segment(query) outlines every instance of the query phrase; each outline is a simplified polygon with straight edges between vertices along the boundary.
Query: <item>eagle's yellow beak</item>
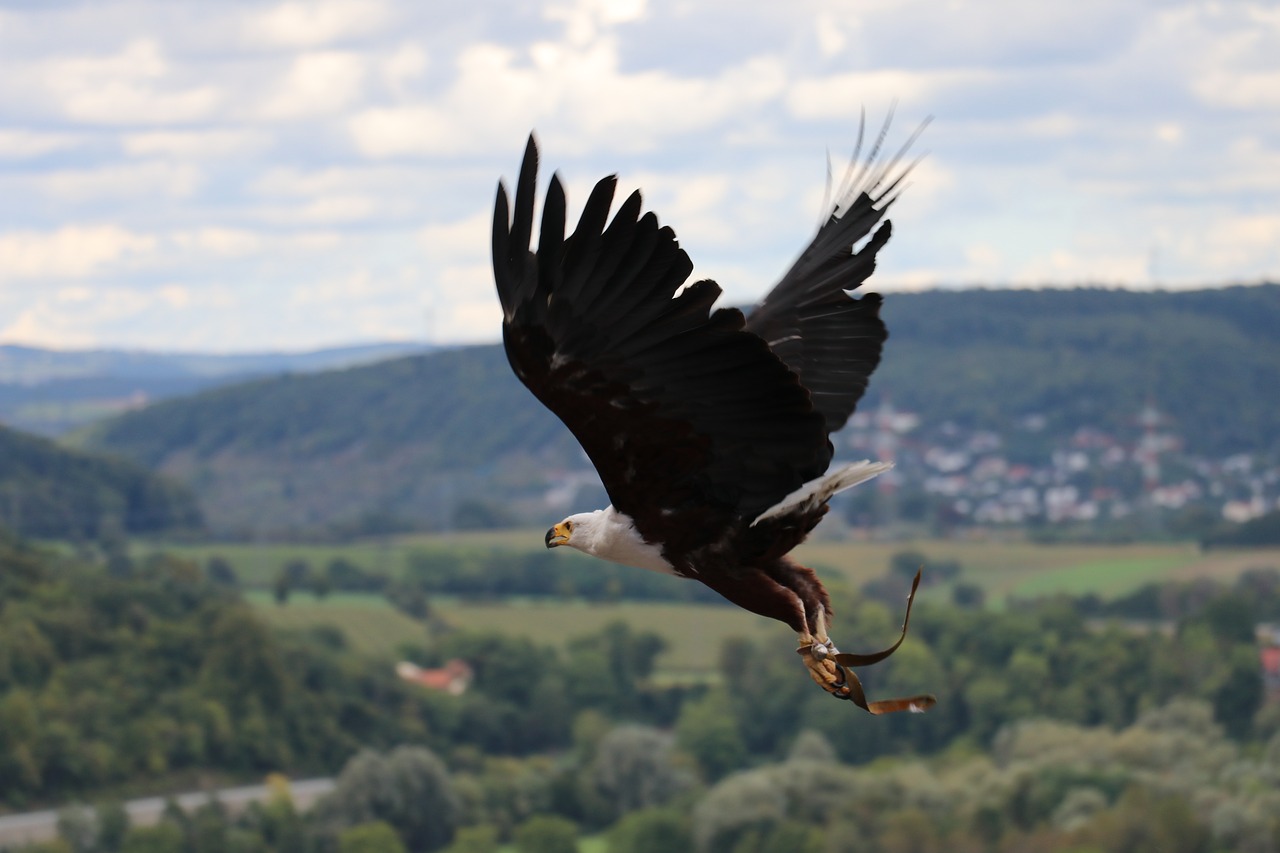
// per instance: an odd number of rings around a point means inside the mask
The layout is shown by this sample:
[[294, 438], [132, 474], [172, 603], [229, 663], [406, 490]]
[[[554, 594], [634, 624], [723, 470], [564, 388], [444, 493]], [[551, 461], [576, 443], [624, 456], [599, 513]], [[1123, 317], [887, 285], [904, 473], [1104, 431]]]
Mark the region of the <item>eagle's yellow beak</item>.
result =
[[547, 533], [545, 539], [546, 548], [552, 548], [569, 543], [571, 529], [565, 522], [561, 522], [552, 527]]

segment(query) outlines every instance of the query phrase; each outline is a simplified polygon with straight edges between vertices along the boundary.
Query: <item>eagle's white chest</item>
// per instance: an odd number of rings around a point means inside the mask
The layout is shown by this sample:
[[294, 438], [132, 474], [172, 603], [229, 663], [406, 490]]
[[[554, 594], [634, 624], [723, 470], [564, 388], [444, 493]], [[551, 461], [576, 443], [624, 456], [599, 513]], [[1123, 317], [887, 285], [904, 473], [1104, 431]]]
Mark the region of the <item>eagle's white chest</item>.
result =
[[610, 506], [605, 509], [583, 514], [588, 519], [586, 535], [578, 535], [583, 527], [580, 521], [570, 544], [591, 555], [616, 563], [673, 575], [678, 574], [670, 563], [663, 558], [660, 548], [644, 541], [629, 517]]

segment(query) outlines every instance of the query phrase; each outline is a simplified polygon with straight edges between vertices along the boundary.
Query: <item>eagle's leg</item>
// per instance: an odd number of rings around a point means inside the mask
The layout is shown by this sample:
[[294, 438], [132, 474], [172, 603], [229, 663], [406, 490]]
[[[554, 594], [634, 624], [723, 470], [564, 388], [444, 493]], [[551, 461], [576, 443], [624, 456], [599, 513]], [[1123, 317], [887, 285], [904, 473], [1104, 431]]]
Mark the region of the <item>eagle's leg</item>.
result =
[[838, 698], [850, 699], [850, 690], [846, 670], [836, 662], [835, 656], [839, 652], [831, 642], [826, 630], [825, 606], [818, 603], [814, 620], [814, 629], [811, 633], [807, 630], [799, 635], [797, 652], [801, 657], [811, 677], [820, 687]]

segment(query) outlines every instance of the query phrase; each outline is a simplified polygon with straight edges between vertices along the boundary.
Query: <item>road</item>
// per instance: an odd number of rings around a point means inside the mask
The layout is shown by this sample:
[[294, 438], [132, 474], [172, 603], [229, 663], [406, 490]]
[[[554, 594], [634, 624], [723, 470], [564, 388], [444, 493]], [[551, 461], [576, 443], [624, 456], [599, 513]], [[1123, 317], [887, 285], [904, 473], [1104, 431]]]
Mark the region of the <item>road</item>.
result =
[[[209, 792], [191, 792], [169, 797], [152, 797], [128, 801], [125, 806], [132, 825], [152, 825], [158, 822], [169, 799], [173, 799], [184, 811], [193, 811], [208, 801], [211, 796], [215, 797], [233, 814], [240, 812], [253, 802], [265, 801], [271, 796], [273, 789], [265, 784], [222, 789]], [[0, 816], [0, 848], [49, 840], [57, 837], [57, 809]], [[319, 797], [333, 789], [334, 783], [331, 778], [290, 781], [289, 789], [295, 806], [300, 810], [308, 809]]]

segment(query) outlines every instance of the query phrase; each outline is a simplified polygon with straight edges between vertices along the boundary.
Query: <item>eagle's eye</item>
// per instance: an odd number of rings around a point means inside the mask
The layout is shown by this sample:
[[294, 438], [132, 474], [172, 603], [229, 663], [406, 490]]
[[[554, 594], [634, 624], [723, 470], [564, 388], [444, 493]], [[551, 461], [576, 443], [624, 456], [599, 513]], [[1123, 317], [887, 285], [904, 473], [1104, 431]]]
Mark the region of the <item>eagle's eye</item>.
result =
[[572, 521], [566, 521], [565, 526], [566, 524], [566, 530], [571, 533], [573, 530], [573, 526], [574, 526]]

